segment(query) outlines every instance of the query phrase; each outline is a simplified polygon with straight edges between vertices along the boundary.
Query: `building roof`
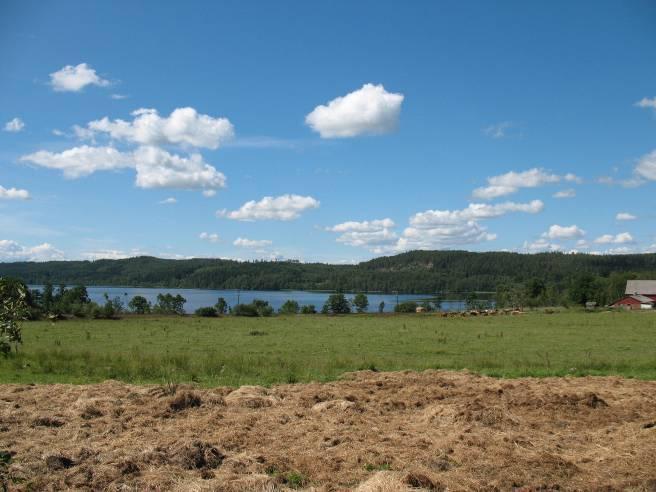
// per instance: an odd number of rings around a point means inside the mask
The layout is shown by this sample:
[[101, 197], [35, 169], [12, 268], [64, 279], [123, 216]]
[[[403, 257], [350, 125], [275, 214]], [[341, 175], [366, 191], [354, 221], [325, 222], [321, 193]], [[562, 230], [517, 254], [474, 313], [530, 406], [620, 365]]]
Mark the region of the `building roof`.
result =
[[641, 295], [638, 294], [629, 296], [643, 304], [654, 304], [654, 300], [648, 297]]
[[656, 280], [628, 280], [626, 287], [625, 294], [630, 295], [638, 294], [643, 295], [656, 295]]

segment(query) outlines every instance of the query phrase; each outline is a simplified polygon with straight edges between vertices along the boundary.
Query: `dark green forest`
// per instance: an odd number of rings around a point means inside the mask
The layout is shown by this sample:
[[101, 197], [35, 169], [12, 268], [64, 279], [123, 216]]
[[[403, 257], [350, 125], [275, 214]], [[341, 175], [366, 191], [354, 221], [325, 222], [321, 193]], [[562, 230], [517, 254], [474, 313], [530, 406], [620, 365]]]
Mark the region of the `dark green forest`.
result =
[[444, 295], [475, 292], [507, 293], [519, 288], [548, 303], [550, 296], [555, 303], [562, 295], [580, 300], [588, 298], [604, 303], [621, 294], [626, 278], [656, 278], [656, 254], [612, 255], [565, 254], [559, 253], [527, 254], [504, 252], [414, 251], [392, 256], [378, 258], [355, 265], [334, 265], [314, 263], [254, 261], [244, 262], [216, 259], [173, 260], [144, 257], [114, 260], [0, 263], [0, 275], [18, 278], [29, 284], [64, 284], [224, 289], [273, 290], [291, 289], [370, 292], [439, 293]]

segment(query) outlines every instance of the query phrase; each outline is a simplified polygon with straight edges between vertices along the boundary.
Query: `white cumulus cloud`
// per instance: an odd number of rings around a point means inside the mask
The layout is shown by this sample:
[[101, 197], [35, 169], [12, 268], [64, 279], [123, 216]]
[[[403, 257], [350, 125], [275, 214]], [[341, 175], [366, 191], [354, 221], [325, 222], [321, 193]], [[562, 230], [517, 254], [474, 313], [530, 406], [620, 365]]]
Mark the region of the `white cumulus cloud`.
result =
[[173, 197], [169, 197], [157, 203], [167, 205], [171, 204], [175, 204], [177, 203], [177, 199]]
[[181, 157], [156, 147], [145, 146], [139, 148], [134, 152], [133, 156], [137, 172], [136, 185], [142, 188], [168, 188], [213, 190], [225, 187], [226, 178], [223, 174], [205, 162], [200, 154], [192, 154], [188, 157]]
[[497, 235], [488, 231], [479, 221], [499, 217], [509, 213], [516, 213], [520, 212], [534, 214], [542, 211], [545, 205], [539, 199], [526, 203], [508, 202], [494, 205], [474, 203], [463, 209], [457, 210], [429, 210], [417, 213], [409, 218], [409, 225], [399, 234], [394, 231], [395, 224], [390, 218], [361, 222], [349, 221], [327, 228], [328, 231], [340, 233], [337, 241], [348, 245], [364, 247], [377, 254], [398, 252], [416, 249], [441, 249], [495, 240]]
[[199, 114], [192, 106], [174, 109], [169, 116], [161, 117], [155, 109], [140, 109], [132, 112], [133, 120], [127, 121], [119, 119], [111, 120], [107, 117], [90, 122], [85, 129], [88, 133], [79, 135], [83, 138], [99, 133], [104, 133], [116, 140], [123, 140], [144, 145], [182, 145], [215, 149], [221, 144], [234, 137], [234, 127], [228, 119], [220, 117], [216, 118], [203, 114]]
[[254, 240], [246, 238], [238, 237], [233, 243], [235, 246], [240, 247], [254, 249], [259, 249], [264, 248], [272, 244], [272, 240]]
[[404, 95], [396, 93], [387, 92], [382, 85], [375, 85], [368, 83], [361, 88], [344, 96], [334, 99], [325, 105], [319, 105], [310, 113], [305, 118], [306, 123], [323, 138], [336, 138], [353, 137], [361, 135], [375, 135], [388, 133], [394, 131], [397, 127]]
[[645, 97], [639, 101], [635, 103], [635, 106], [642, 108], [651, 108], [656, 110], [656, 97], [652, 98], [649, 98]]
[[572, 239], [579, 238], [585, 235], [585, 231], [580, 228], [576, 225], [567, 226], [563, 226], [555, 224], [550, 226], [548, 231], [543, 234], [543, 237], [551, 239]]
[[469, 204], [465, 209], [457, 210], [429, 210], [422, 212], [416, 214], [410, 218], [410, 223], [413, 227], [428, 228], [438, 225], [458, 224], [472, 220], [488, 219], [497, 217], [514, 212], [521, 212], [534, 214], [541, 212], [544, 208], [544, 203], [538, 199], [527, 203], [507, 202], [495, 205], [476, 203]]
[[48, 243], [44, 243], [33, 246], [23, 246], [14, 240], [0, 240], [0, 261], [42, 261], [59, 260], [64, 259], [64, 253]]
[[634, 240], [631, 234], [627, 232], [623, 232], [616, 235], [609, 234], [605, 234], [595, 239], [594, 242], [598, 244], [620, 244], [633, 243]]
[[68, 65], [57, 71], [50, 74], [50, 83], [55, 91], [64, 92], [78, 92], [88, 85], [107, 86], [110, 82], [98, 76], [95, 70], [85, 63], [82, 63], [75, 66]]
[[85, 145], [66, 150], [60, 153], [56, 153], [42, 150], [20, 157], [21, 162], [29, 162], [44, 167], [62, 171], [65, 177], [72, 179], [83, 177], [98, 171], [105, 171], [133, 167], [133, 160], [130, 155], [123, 153], [112, 147], [93, 147]]
[[235, 220], [246, 221], [269, 220], [278, 220], [285, 221], [297, 219], [304, 211], [320, 207], [320, 202], [311, 196], [303, 196], [292, 194], [287, 194], [276, 197], [267, 196], [258, 201], [253, 200], [245, 203], [237, 210], [231, 211], [223, 210], [217, 211], [217, 216]]
[[0, 200], [27, 200], [31, 197], [27, 190], [14, 188], [5, 188], [0, 185]]
[[340, 233], [337, 242], [353, 246], [365, 247], [375, 252], [382, 252], [385, 248], [389, 248], [396, 244], [398, 240], [398, 235], [391, 229], [396, 226], [392, 219], [386, 218], [377, 220], [365, 221], [349, 221], [327, 228], [328, 231]]
[[16, 117], [4, 124], [4, 131], [16, 133], [21, 131], [25, 128], [25, 124], [21, 118], [17, 117]]
[[571, 173], [561, 176], [551, 173], [539, 168], [533, 168], [526, 171], [520, 172], [511, 171], [507, 173], [487, 178], [488, 186], [478, 188], [473, 191], [474, 198], [487, 200], [511, 194], [516, 192], [523, 188], [534, 188], [563, 181], [579, 183], [582, 180], [577, 176]]
[[65, 177], [72, 179], [83, 177], [99, 171], [107, 171], [125, 168], [136, 168], [136, 186], [143, 188], [161, 188], [194, 189], [212, 191], [225, 187], [226, 177], [209, 164], [205, 162], [200, 154], [192, 154], [187, 157], [172, 154], [157, 147], [146, 146], [138, 147], [134, 152], [122, 152], [110, 146], [94, 147], [86, 145], [65, 150], [59, 154], [48, 151], [40, 151], [20, 157], [20, 160], [44, 167], [62, 171]]
[[642, 178], [649, 180], [656, 180], [656, 149], [648, 154], [645, 155], [640, 158], [637, 165], [635, 169], [636, 174]]
[[626, 212], [621, 212], [616, 215], [616, 220], [621, 221], [630, 221], [635, 220], [638, 218], [636, 216], [630, 213]]

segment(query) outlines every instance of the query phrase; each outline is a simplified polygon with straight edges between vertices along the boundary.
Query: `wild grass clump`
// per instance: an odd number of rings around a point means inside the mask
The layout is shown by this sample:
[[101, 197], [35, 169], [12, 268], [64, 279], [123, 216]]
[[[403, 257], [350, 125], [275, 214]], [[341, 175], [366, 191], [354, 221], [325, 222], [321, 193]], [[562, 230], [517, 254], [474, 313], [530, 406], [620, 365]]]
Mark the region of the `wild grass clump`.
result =
[[184, 391], [186, 392], [181, 393], [172, 399], [169, 404], [169, 407], [172, 411], [177, 412], [190, 408], [200, 407], [202, 403], [200, 396], [195, 393], [188, 391]]

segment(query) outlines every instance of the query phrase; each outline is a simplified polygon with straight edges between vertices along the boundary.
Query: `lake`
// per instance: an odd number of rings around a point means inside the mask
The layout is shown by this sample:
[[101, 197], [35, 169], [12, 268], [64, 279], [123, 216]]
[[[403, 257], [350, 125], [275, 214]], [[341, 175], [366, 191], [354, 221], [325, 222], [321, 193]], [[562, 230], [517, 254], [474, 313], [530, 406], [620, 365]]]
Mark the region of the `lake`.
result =
[[[159, 293], [179, 294], [186, 299], [185, 309], [186, 313], [192, 313], [200, 307], [213, 306], [219, 297], [224, 297], [229, 305], [233, 306], [239, 303], [249, 303], [256, 299], [266, 300], [277, 311], [285, 301], [291, 299], [297, 301], [301, 306], [311, 304], [319, 311], [330, 294], [329, 292], [304, 291], [289, 290], [281, 291], [224, 290], [186, 289], [164, 288], [114, 287], [104, 286], [90, 286], [86, 288], [90, 299], [95, 302], [101, 304], [105, 302], [104, 296], [105, 292], [111, 298], [120, 297], [126, 306], [132, 297], [139, 295], [144, 297], [154, 304]], [[385, 303], [385, 312], [392, 312], [397, 302], [397, 294], [367, 294], [369, 301], [369, 312], [377, 312], [381, 300]], [[431, 294], [398, 294], [398, 302], [423, 300], [431, 297]], [[442, 311], [463, 310], [465, 305], [463, 301], [442, 301]], [[35, 285], [29, 288], [42, 290], [42, 286]], [[351, 299], [354, 293], [346, 293], [346, 298]]]

